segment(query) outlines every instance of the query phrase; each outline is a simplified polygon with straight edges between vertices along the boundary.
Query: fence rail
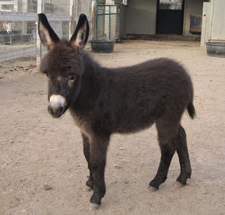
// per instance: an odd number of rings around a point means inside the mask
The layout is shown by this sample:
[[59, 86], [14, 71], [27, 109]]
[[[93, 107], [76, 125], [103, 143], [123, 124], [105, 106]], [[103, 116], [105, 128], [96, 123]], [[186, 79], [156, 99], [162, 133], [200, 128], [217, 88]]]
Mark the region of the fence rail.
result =
[[34, 44], [33, 46], [21, 48], [14, 49], [2, 51], [0, 53], [3, 57], [4, 55], [3, 60], [1, 57], [1, 61], [5, 61], [14, 59], [16, 58], [25, 56], [30, 55], [36, 54], [36, 47]]

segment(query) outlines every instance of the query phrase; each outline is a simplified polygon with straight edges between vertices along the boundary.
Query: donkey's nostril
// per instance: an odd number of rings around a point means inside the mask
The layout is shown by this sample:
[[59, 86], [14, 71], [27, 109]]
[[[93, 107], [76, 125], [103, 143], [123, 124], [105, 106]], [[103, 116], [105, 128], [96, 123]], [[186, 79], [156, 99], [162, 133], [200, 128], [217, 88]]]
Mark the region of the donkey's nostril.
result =
[[52, 107], [49, 105], [48, 108], [48, 112], [52, 115], [54, 115], [54, 117], [58, 117], [63, 114], [64, 110], [64, 106], [60, 106], [56, 108]]
[[51, 114], [53, 114], [53, 111], [51, 107], [49, 105], [48, 108], [48, 112]]
[[62, 105], [59, 109], [59, 114], [62, 114], [64, 110], [64, 107]]

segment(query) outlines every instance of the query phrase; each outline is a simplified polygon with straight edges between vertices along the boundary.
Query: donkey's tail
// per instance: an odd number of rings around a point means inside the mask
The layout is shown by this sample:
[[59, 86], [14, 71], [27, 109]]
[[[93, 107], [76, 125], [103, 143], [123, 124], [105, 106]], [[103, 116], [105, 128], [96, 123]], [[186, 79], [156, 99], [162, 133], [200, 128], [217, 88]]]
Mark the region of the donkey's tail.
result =
[[193, 120], [196, 114], [194, 106], [192, 102], [190, 103], [189, 104], [187, 108], [189, 116], [190, 116]]

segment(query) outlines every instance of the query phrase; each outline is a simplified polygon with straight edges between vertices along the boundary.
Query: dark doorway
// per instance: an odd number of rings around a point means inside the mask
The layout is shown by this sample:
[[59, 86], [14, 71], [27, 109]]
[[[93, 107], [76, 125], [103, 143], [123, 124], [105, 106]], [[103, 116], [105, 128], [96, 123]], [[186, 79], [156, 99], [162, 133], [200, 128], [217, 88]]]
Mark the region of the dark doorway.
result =
[[159, 34], [173, 34], [182, 35], [183, 29], [184, 0], [158, 0], [157, 13], [157, 20], [156, 33]]

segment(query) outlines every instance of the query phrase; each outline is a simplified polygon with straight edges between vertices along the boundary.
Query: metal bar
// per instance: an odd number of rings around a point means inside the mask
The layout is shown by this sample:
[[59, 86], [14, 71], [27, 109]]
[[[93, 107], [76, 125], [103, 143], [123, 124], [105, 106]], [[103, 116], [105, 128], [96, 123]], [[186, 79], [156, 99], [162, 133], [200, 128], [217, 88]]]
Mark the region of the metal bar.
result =
[[119, 20], [118, 29], [118, 38], [120, 38], [120, 14], [117, 16], [119, 16]]
[[95, 19], [96, 23], [96, 39], [97, 41], [97, 37], [98, 31], [97, 33], [98, 29], [98, 5], [96, 5], [95, 11], [96, 17], [96, 21]]
[[97, 14], [100, 15], [112, 15], [121, 14], [119, 13], [105, 13], [101, 14]]
[[109, 15], [110, 13], [109, 18], [109, 40], [111, 40], [111, 7], [109, 5]]
[[[105, 32], [105, 17], [103, 17], [103, 22], [102, 22], [103, 24], [102, 28], [103, 26], [103, 36]], [[105, 11], [105, 6], [104, 8], [104, 13]]]
[[98, 5], [99, 7], [112, 6], [117, 7], [117, 5], [107, 5], [103, 4], [105, 5]]
[[[0, 20], [3, 21], [37, 21], [37, 14], [35, 13], [26, 13], [8, 12], [0, 12]], [[58, 15], [54, 15], [46, 13], [47, 16], [49, 21], [71, 21], [71, 17], [69, 16]], [[80, 16], [75, 16], [75, 21], [78, 21], [79, 17]], [[88, 21], [90, 21], [93, 19], [90, 17], [88, 17]]]

